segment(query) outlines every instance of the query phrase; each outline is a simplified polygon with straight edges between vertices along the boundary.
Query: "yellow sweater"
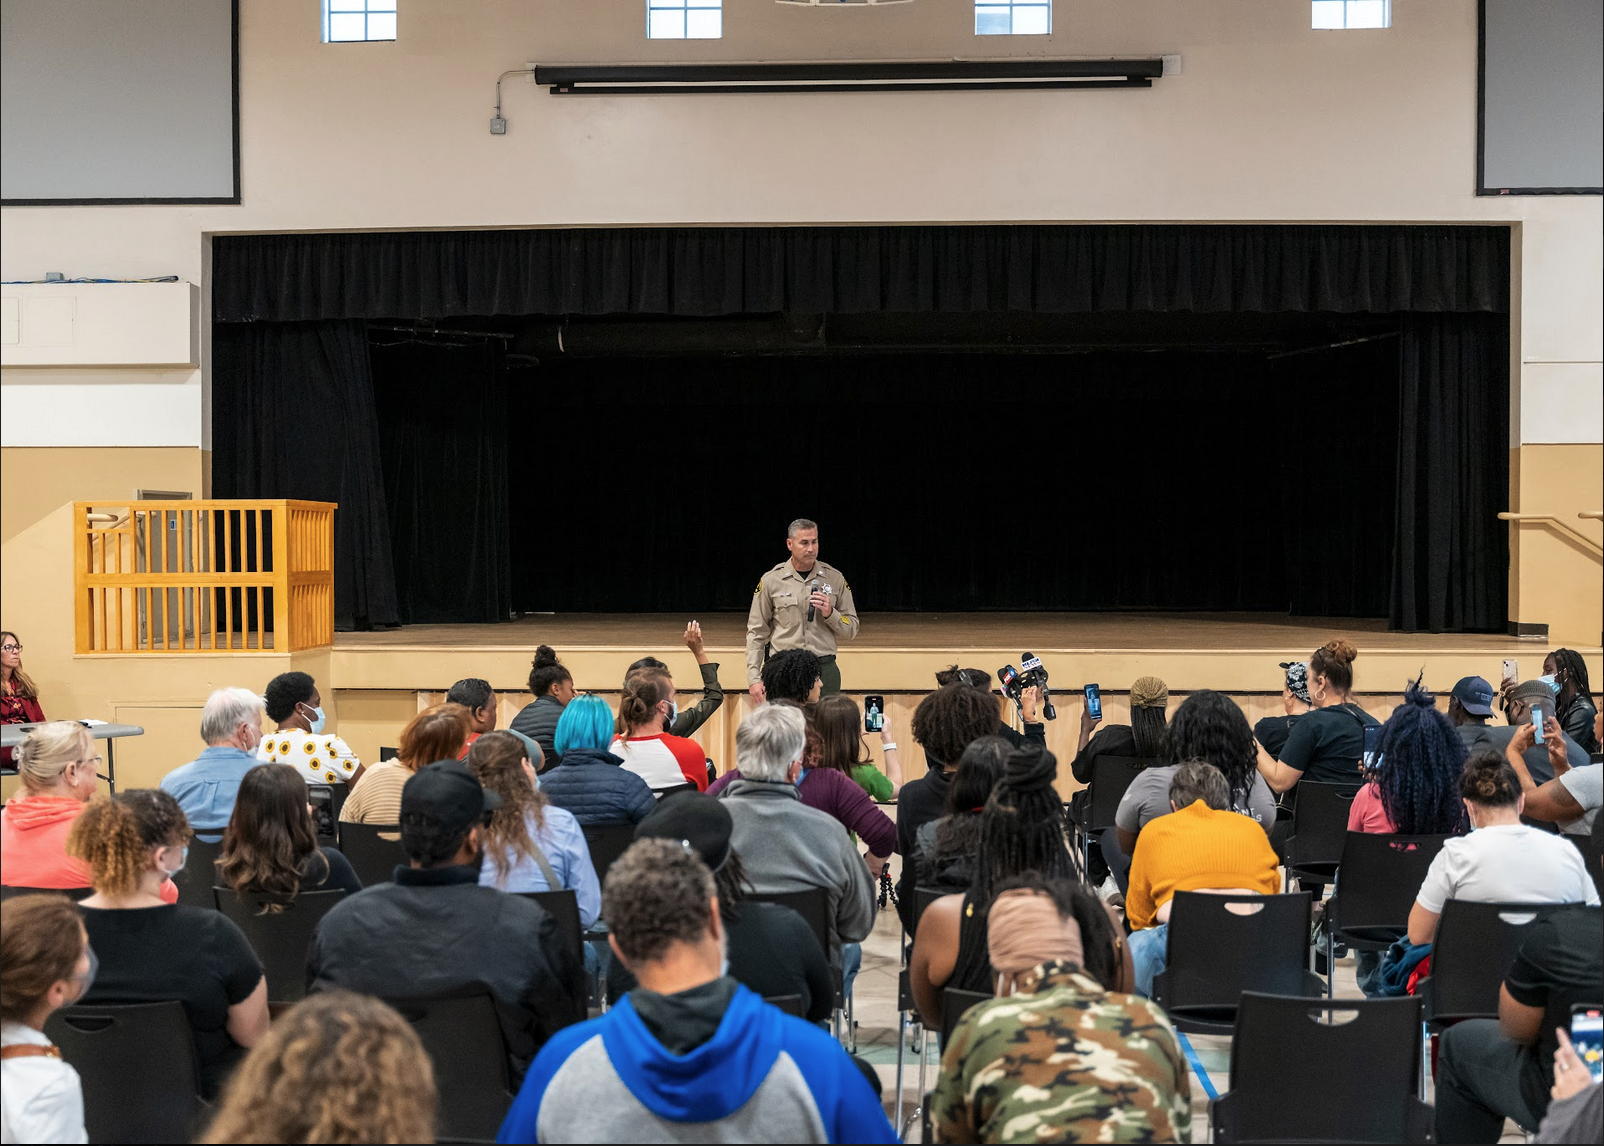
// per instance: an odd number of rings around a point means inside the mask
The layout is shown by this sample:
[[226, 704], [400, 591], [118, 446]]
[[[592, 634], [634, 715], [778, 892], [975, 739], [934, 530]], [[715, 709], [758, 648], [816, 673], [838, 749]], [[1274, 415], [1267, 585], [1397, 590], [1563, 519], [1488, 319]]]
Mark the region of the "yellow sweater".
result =
[[1177, 892], [1207, 889], [1244, 888], [1268, 895], [1280, 891], [1277, 858], [1262, 827], [1251, 817], [1227, 810], [1213, 810], [1200, 799], [1188, 807], [1150, 821], [1140, 832], [1132, 863], [1125, 909], [1133, 931], [1155, 926], [1157, 910]]

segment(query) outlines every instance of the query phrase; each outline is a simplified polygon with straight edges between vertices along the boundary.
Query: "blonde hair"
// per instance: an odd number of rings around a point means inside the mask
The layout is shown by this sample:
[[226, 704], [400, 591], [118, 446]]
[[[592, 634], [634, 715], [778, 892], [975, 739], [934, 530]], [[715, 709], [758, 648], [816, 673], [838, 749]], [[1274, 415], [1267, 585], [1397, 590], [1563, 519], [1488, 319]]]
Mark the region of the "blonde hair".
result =
[[216, 1116], [200, 1141], [212, 1143], [401, 1143], [434, 1141], [437, 1094], [432, 1064], [412, 1026], [389, 1006], [375, 998], [344, 991], [331, 991], [307, 997], [277, 1019], [232, 1075]]
[[68, 765], [89, 759], [93, 754], [93, 737], [83, 725], [69, 721], [54, 721], [39, 726], [31, 732], [16, 750], [16, 763], [22, 785], [31, 795], [47, 791], [59, 783]]
[[150, 865], [148, 853], [151, 848], [179, 846], [186, 843], [192, 831], [183, 812], [172, 795], [159, 789], [139, 789], [95, 798], [75, 820], [66, 840], [66, 854], [84, 862], [91, 868], [91, 882], [97, 894], [128, 895], [135, 891]]

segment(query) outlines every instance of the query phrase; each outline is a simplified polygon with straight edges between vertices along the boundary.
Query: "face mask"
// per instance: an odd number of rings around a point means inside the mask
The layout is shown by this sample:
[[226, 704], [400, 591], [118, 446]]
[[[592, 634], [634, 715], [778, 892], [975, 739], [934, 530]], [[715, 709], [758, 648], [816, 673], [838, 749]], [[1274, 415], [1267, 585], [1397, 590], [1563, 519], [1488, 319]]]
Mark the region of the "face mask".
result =
[[669, 710], [664, 725], [665, 732], [671, 728], [677, 719], [678, 713], [677, 702], [673, 700], [668, 700]]
[[87, 949], [89, 964], [89, 969], [86, 976], [81, 982], [80, 992], [75, 1002], [81, 1001], [89, 993], [98, 974], [99, 960], [92, 946]]
[[315, 718], [309, 722], [309, 732], [314, 735], [322, 733], [325, 726], [326, 717], [322, 706], [310, 709]]
[[170, 879], [182, 872], [187, 863], [188, 846], [187, 845], [182, 848], [181, 861], [177, 868], [169, 870], [163, 869], [166, 877]]
[[1537, 678], [1548, 686], [1553, 694], [1557, 696], [1561, 690], [1561, 684], [1557, 681], [1557, 677], [1554, 673]]

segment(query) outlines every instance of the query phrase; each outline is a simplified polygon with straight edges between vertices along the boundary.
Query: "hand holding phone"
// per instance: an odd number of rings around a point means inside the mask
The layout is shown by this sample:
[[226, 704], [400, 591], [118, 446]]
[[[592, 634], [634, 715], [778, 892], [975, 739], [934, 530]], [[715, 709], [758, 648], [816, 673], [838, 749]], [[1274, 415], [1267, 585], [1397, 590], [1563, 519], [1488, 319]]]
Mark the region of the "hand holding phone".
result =
[[1092, 721], [1100, 721], [1103, 716], [1103, 710], [1101, 702], [1099, 686], [1093, 682], [1084, 686], [1085, 706], [1085, 716]]
[[1502, 682], [1514, 682], [1518, 681], [1518, 662], [1514, 659], [1504, 659], [1502, 663]]
[[869, 695], [865, 697], [865, 732], [880, 732], [884, 727], [884, 697], [879, 695]]
[[1597, 1007], [1584, 1004], [1577, 1004], [1572, 1007], [1569, 1041], [1574, 1054], [1584, 1065], [1594, 1084], [1604, 1080], [1604, 1012]]

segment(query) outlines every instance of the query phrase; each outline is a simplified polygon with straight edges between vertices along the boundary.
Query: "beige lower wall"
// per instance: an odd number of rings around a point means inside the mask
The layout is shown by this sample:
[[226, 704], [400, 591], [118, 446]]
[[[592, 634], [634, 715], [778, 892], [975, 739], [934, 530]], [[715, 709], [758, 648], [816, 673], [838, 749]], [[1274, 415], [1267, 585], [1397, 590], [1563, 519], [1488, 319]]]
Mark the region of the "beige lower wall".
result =
[[[1528, 624], [1548, 624], [1550, 644], [1557, 646], [1596, 646], [1604, 642], [1604, 565], [1598, 556], [1544, 524], [1511, 524], [1510, 620]], [[1514, 512], [1552, 515], [1596, 542], [1604, 540], [1604, 522], [1578, 519], [1578, 512], [1604, 510], [1604, 444], [1528, 444], [1511, 451], [1511, 505]]]
[[188, 490], [196, 499], [208, 495], [210, 484], [210, 451], [187, 447], [6, 447], [0, 450], [0, 542], [9, 540], [68, 501], [130, 498], [135, 489]]

